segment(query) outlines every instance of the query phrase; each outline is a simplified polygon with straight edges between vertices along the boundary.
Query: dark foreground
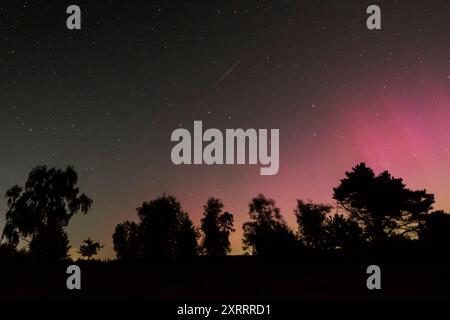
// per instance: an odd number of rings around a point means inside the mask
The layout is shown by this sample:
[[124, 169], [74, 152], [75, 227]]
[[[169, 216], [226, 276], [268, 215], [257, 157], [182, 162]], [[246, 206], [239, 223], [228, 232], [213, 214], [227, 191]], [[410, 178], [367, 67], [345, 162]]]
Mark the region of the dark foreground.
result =
[[[81, 267], [82, 290], [68, 290], [66, 286], [66, 272], [67, 264], [50, 267], [0, 265], [1, 274], [0, 299], [84, 299], [126, 299], [213, 300], [340, 300], [419, 299], [450, 299], [450, 262], [446, 254], [424, 251], [419, 253], [415, 251], [387, 254], [381, 252], [361, 254], [324, 253], [306, 252], [294, 258], [279, 258], [265, 259], [249, 256], [232, 256], [214, 259], [206, 257], [200, 257], [190, 260], [140, 264], [124, 264], [119, 262], [79, 261], [73, 263]], [[382, 290], [368, 290], [366, 286], [366, 267], [373, 264], [380, 265]]]

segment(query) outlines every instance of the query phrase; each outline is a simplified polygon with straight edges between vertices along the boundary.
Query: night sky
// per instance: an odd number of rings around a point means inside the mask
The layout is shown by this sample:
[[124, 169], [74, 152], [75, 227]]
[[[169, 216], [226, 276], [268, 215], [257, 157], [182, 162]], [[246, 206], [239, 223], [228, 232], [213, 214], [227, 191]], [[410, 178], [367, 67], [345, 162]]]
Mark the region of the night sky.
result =
[[[89, 236], [106, 245], [99, 257], [114, 258], [111, 237], [116, 225], [127, 219], [136, 219], [135, 207], [166, 192], [175, 195], [198, 226], [203, 207], [209, 196], [219, 197], [234, 215], [236, 232], [232, 235], [233, 254], [241, 253], [241, 226], [248, 218], [248, 201], [260, 192], [275, 199], [287, 221], [295, 228], [293, 211], [297, 198], [332, 203], [332, 189], [352, 166], [363, 161], [377, 171], [388, 170], [396, 177], [402, 177], [408, 187], [426, 190], [437, 195], [435, 209], [450, 210], [450, 11], [447, 1], [183, 1], [8, 1], [0, 2], [0, 134], [3, 144], [0, 160], [0, 195], [14, 184], [23, 185], [30, 170], [38, 164], [61, 167], [74, 165], [79, 175], [79, 187], [95, 201], [88, 215], [74, 217], [67, 230], [74, 250]], [[280, 128], [280, 170], [276, 176], [260, 176], [258, 166], [174, 166], [171, 161], [171, 132], [180, 126], [193, 131], [193, 120], [202, 120], [204, 128]], [[82, 31], [66, 29], [66, 9], [69, 4], [78, 4], [82, 11]], [[366, 7], [371, 4], [381, 5], [382, 30], [369, 31], [366, 27]], [[6, 212], [6, 202], [0, 201], [0, 212]], [[0, 214], [0, 229], [4, 224], [4, 214]]]

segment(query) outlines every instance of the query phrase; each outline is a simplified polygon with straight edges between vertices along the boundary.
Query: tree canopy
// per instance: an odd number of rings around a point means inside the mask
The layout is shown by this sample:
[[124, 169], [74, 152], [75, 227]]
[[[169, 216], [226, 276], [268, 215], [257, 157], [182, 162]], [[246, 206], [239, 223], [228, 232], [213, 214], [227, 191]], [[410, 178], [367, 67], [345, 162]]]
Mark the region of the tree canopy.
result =
[[369, 168], [364, 163], [360, 163], [349, 172], [345, 173], [346, 177], [342, 179], [340, 185], [334, 189], [333, 197], [337, 202], [339, 207], [349, 213], [351, 219], [359, 224], [362, 228], [367, 239], [373, 242], [382, 241], [394, 236], [409, 236], [416, 235], [419, 228], [420, 222], [423, 218], [432, 208], [434, 201], [434, 195], [427, 193], [426, 190], [419, 190], [415, 191], [407, 188], [401, 179], [392, 177], [390, 173], [385, 171], [377, 175]]
[[228, 212], [223, 212], [224, 205], [218, 198], [209, 198], [204, 208], [203, 218], [201, 220], [201, 229], [204, 235], [202, 246], [205, 253], [210, 256], [223, 256], [227, 254], [231, 251], [229, 237], [230, 233], [235, 231], [233, 228], [233, 215]]
[[168, 195], [164, 195], [151, 201], [142, 203], [141, 207], [137, 208], [137, 212], [139, 220], [139, 223], [126, 222], [117, 226], [113, 236], [114, 248], [118, 257], [123, 258], [136, 256], [143, 260], [174, 258], [175, 257], [190, 257], [198, 254], [198, 243], [197, 245], [198, 232], [186, 212], [183, 211], [180, 204], [173, 196]]
[[260, 193], [257, 197], [253, 198], [249, 205], [249, 213], [251, 221], [244, 223], [243, 228], [244, 232], [243, 243], [243, 249], [255, 255], [265, 256], [284, 255], [290, 252], [297, 247], [297, 242], [294, 233], [290, 229], [280, 213], [280, 209], [276, 206], [274, 200], [267, 198]]
[[306, 202], [298, 199], [295, 213], [299, 229], [299, 238], [306, 247], [324, 250], [343, 248], [350, 248], [362, 245], [363, 243], [362, 231], [356, 222], [346, 217], [342, 214], [335, 214], [331, 215], [332, 206], [328, 205], [311, 203], [311, 201]]
[[65, 229], [73, 216], [80, 212], [86, 214], [92, 204], [92, 200], [83, 193], [80, 193], [77, 183], [78, 177], [74, 168], [69, 166], [64, 170], [42, 166], [37, 166], [30, 173], [24, 187], [15, 185], [6, 192], [7, 205], [6, 222], [2, 236], [10, 246], [17, 247], [21, 239], [28, 243], [30, 254], [40, 261], [48, 262], [60, 260], [67, 257], [69, 248], [69, 241]]

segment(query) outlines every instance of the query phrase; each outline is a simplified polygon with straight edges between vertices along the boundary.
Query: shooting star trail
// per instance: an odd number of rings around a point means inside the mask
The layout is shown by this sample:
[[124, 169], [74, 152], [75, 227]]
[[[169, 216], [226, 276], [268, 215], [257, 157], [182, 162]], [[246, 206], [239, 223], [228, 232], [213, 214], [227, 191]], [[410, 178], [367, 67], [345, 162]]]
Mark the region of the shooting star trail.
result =
[[242, 59], [241, 57], [230, 69], [229, 69], [217, 80], [215, 84], [216, 86], [220, 84], [236, 67], [241, 63]]

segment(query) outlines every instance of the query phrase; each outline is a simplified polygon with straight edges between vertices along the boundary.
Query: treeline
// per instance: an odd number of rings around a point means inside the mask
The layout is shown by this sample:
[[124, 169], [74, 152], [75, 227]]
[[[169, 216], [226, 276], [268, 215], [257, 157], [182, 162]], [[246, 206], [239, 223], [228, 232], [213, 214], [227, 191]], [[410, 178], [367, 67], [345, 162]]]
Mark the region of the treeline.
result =
[[[407, 188], [401, 179], [393, 177], [387, 170], [377, 175], [362, 162], [351, 169], [333, 190], [334, 206], [298, 200], [294, 212], [298, 227], [294, 230], [288, 226], [274, 200], [260, 194], [249, 202], [249, 220], [243, 224], [243, 249], [248, 254], [260, 256], [292, 256], [303, 249], [313, 249], [318, 251], [341, 250], [356, 250], [369, 247], [385, 247], [392, 244], [419, 243], [426, 248], [438, 248], [450, 245], [450, 215], [442, 211], [433, 211], [434, 195], [422, 190], [412, 190]], [[87, 213], [92, 203], [91, 199], [79, 191], [77, 184], [77, 175], [72, 167], [62, 170], [41, 166], [32, 170], [24, 187], [14, 186], [6, 192], [7, 204], [6, 223], [2, 236], [0, 259], [11, 259], [50, 263], [67, 259], [70, 246], [65, 229], [73, 216], [78, 213]], [[198, 255], [225, 256], [231, 252], [229, 237], [235, 231], [233, 214], [224, 210], [225, 206], [219, 198], [209, 198], [203, 208], [203, 216], [199, 227], [195, 226], [177, 199], [170, 195], [164, 195], [153, 200], [144, 202], [137, 210], [137, 222], [126, 221], [116, 226], [113, 236], [114, 249], [119, 260], [131, 262], [190, 258]], [[80, 248], [79, 253], [89, 258], [96, 255], [103, 246], [88, 238]], [[21, 242], [25, 245], [18, 249]]]

